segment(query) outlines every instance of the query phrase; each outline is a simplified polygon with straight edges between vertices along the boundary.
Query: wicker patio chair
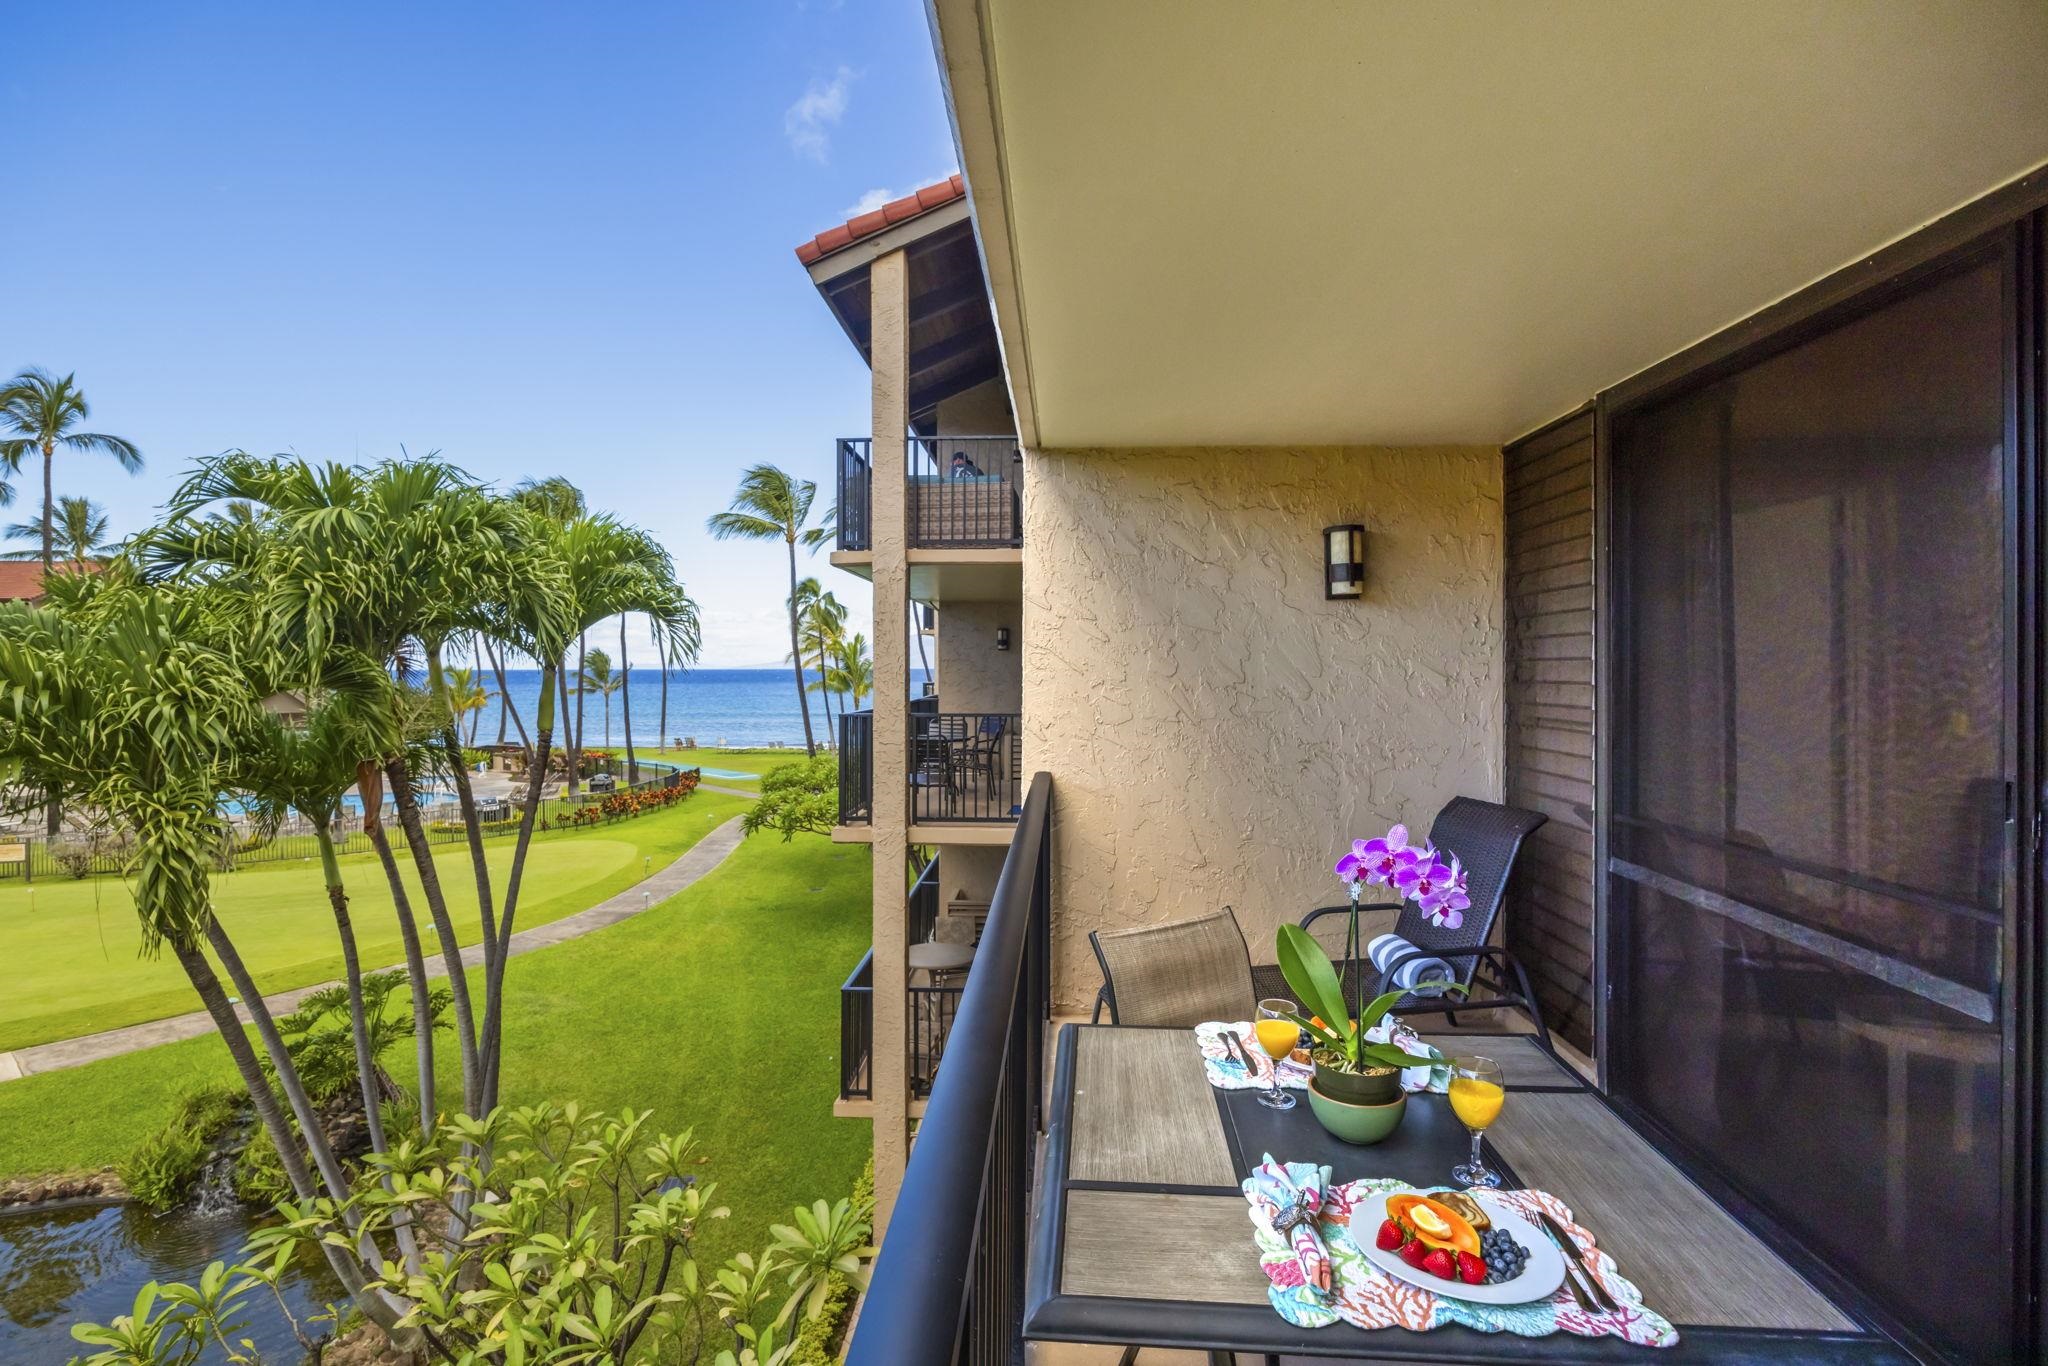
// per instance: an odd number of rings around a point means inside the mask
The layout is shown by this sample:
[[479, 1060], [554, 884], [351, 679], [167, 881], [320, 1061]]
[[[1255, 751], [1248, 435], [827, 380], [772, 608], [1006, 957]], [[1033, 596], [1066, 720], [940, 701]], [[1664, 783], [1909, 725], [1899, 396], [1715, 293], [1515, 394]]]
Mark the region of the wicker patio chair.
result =
[[1189, 1026], [1207, 1021], [1248, 1019], [1255, 1002], [1251, 965], [1244, 937], [1230, 907], [1192, 920], [1114, 931], [1091, 931], [1089, 938], [1105, 978], [1092, 1017], [1099, 1022], [1106, 1006], [1112, 1024], [1140, 1026]]
[[[1361, 945], [1390, 927], [1423, 955], [1448, 961], [1468, 995], [1406, 995], [1394, 1008], [1402, 1015], [1441, 1013], [1455, 1021], [1455, 1013], [1517, 1006], [1529, 1016], [1545, 1048], [1550, 1046], [1548, 1031], [1524, 968], [1505, 948], [1488, 944], [1515, 861], [1526, 837], [1548, 820], [1543, 814], [1461, 796], [1453, 799], [1436, 815], [1429, 841], [1442, 852], [1457, 855], [1467, 872], [1472, 903], [1457, 928], [1439, 927], [1414, 903], [1391, 901], [1361, 905], [1361, 912], [1398, 912], [1392, 927], [1361, 917]], [[1332, 956], [1354, 1011], [1391, 987], [1393, 975], [1413, 954], [1388, 963], [1383, 972], [1368, 960], [1344, 960], [1349, 905], [1313, 909], [1300, 922]], [[1254, 968], [1255, 989], [1261, 997], [1290, 995], [1277, 964]]]

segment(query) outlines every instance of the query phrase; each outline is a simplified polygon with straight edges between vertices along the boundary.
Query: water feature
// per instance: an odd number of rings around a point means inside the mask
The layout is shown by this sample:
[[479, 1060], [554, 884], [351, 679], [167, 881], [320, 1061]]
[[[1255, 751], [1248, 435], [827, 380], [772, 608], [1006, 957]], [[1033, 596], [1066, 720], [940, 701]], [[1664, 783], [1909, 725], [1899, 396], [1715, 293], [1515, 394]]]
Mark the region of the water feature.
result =
[[[0, 1363], [62, 1363], [84, 1350], [68, 1332], [76, 1321], [106, 1322], [130, 1310], [136, 1290], [147, 1281], [195, 1281], [211, 1260], [233, 1261], [260, 1216], [235, 1201], [230, 1184], [232, 1159], [216, 1159], [208, 1168], [194, 1197], [184, 1206], [158, 1216], [138, 1206], [89, 1201], [16, 1213], [0, 1211]], [[269, 1291], [260, 1289], [244, 1299], [247, 1323], [237, 1337], [249, 1337], [272, 1366], [301, 1360], [297, 1343]], [[341, 1293], [323, 1262], [302, 1260], [287, 1270], [280, 1290], [292, 1313], [304, 1321]], [[202, 1359], [211, 1366], [227, 1359], [216, 1350]]]

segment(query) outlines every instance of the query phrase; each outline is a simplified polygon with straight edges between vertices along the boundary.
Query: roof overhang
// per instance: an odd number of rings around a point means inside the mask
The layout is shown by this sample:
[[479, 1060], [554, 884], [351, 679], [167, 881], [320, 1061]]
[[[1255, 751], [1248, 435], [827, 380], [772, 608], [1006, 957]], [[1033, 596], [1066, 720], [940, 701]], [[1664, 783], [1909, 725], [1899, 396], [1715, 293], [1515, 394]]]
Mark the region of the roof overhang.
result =
[[1022, 438], [1040, 447], [1505, 441], [2048, 160], [2048, 5], [2028, 0], [1904, 6], [1849, 0], [1719, 0], [1713, 5], [1572, 0], [1528, 6], [1348, 4], [1287, 7], [1285, 19], [1235, 0], [931, 0], [929, 9]]
[[866, 361], [872, 362], [870, 266], [881, 256], [901, 250], [908, 262], [909, 318], [909, 409], [913, 416], [926, 412], [945, 399], [1001, 376], [1003, 366], [965, 195], [959, 193], [929, 208], [920, 208], [893, 221], [869, 224], [867, 231], [848, 231], [863, 222], [859, 218], [799, 249], [799, 256], [831, 312]]

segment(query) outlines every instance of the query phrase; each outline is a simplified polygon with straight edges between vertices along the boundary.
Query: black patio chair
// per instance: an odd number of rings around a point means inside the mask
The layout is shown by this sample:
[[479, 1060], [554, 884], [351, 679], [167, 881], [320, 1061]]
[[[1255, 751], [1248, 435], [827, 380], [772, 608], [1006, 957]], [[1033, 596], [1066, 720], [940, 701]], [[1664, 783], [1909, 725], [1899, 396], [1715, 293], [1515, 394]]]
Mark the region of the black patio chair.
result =
[[[1405, 995], [1394, 1008], [1399, 1015], [1444, 1013], [1454, 1025], [1457, 1012], [1516, 1007], [1527, 1013], [1544, 1048], [1550, 1048], [1550, 1037], [1525, 969], [1505, 948], [1488, 944], [1516, 858], [1527, 836], [1548, 820], [1540, 813], [1461, 796], [1451, 800], [1436, 816], [1428, 839], [1439, 851], [1456, 855], [1467, 872], [1472, 904], [1456, 928], [1439, 927], [1413, 902], [1362, 903], [1361, 912], [1399, 912], [1392, 929], [1416, 948], [1378, 969], [1369, 959], [1344, 960], [1348, 905], [1316, 908], [1300, 921], [1331, 954], [1353, 1011], [1391, 988], [1395, 973], [1415, 957], [1435, 957], [1449, 962], [1467, 995]], [[1291, 995], [1277, 964], [1253, 968], [1260, 997]], [[1360, 950], [1384, 925], [1370, 931], [1362, 922]]]

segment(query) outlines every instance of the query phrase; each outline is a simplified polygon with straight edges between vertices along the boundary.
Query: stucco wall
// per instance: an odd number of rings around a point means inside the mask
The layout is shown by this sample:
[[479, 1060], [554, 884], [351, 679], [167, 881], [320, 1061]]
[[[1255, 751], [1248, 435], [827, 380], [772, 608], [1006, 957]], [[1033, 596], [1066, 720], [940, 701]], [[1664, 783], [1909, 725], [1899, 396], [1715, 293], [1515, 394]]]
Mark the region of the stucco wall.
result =
[[[1055, 1000], [1068, 1009], [1090, 1002], [1101, 979], [1085, 938], [1089, 930], [1169, 920], [1232, 904], [1244, 925], [1255, 962], [1270, 962], [1276, 925], [1341, 898], [1329, 867], [1348, 841], [1402, 819], [1422, 828], [1452, 794], [1499, 797], [1502, 781], [1501, 462], [1494, 448], [1317, 448], [1042, 452], [1028, 455], [1022, 640], [1025, 771], [1050, 770], [1055, 782]], [[1323, 599], [1320, 529], [1354, 520], [1367, 526], [1367, 594], [1361, 603]]]
[[[948, 602], [940, 606], [934, 665], [939, 682], [940, 709], [949, 712], [1015, 713], [1021, 708], [1021, 659], [1018, 603], [989, 602]], [[1011, 648], [1006, 652], [995, 649], [995, 632], [1001, 626], [1011, 630]]]

